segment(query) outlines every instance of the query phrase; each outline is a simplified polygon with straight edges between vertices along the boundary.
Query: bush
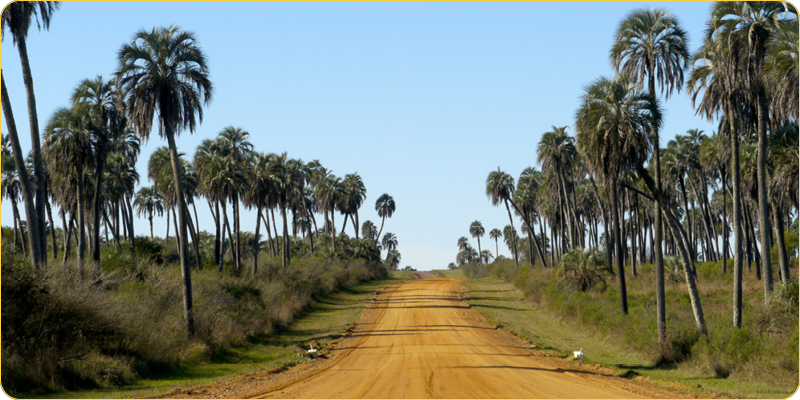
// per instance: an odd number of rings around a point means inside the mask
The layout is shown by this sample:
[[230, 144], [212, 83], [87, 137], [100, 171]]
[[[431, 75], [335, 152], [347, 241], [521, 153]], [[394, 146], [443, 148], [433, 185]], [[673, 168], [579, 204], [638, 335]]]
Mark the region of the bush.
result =
[[604, 292], [606, 288], [606, 276], [614, 275], [611, 267], [605, 263], [605, 259], [604, 254], [597, 249], [588, 249], [576, 248], [569, 251], [562, 259], [559, 265], [560, 274], [563, 280], [568, 286], [571, 285], [581, 292], [585, 292], [592, 289], [597, 289]]

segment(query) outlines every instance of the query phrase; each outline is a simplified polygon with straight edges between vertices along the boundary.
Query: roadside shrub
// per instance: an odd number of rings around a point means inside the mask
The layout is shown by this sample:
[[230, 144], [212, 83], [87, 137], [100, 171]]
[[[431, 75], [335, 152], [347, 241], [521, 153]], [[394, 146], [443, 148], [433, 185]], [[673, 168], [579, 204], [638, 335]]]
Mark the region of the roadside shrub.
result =
[[606, 288], [606, 277], [613, 275], [613, 271], [611, 267], [605, 263], [605, 259], [604, 254], [597, 249], [590, 249], [574, 248], [564, 255], [559, 265], [560, 275], [567, 286], [572, 286], [577, 290], [584, 292], [593, 289], [597, 289], [604, 292]]

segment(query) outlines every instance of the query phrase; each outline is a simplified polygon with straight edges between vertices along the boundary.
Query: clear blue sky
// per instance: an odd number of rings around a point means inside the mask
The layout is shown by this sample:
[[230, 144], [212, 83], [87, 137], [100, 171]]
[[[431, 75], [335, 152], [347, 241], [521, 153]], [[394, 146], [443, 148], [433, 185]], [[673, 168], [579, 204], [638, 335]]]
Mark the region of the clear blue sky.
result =
[[[100, 74], [108, 78], [116, 68], [116, 52], [138, 29], [174, 24], [195, 33], [208, 59], [216, 96], [205, 110], [205, 120], [193, 136], [185, 131], [178, 140], [179, 150], [191, 156], [202, 139], [214, 137], [229, 124], [248, 130], [256, 151], [284, 153], [307, 162], [316, 159], [339, 176], [358, 171], [369, 191], [359, 219], [380, 223], [373, 206], [377, 197], [386, 192], [394, 197], [398, 208], [383, 230], [397, 234], [403, 265], [423, 270], [444, 268], [455, 259], [457, 238], [468, 235], [469, 223], [480, 219], [487, 231], [508, 225], [506, 209], [492, 207], [485, 195], [485, 177], [498, 166], [516, 178], [527, 165], [537, 166], [535, 149], [542, 134], [554, 126], [572, 125], [583, 86], [601, 76], [614, 75], [607, 58], [616, 26], [628, 12], [644, 6], [669, 8], [690, 35], [690, 49], [697, 49], [705, 28], [711, 2], [691, 2], [338, 3], [100, 2], [65, 2], [53, 17], [50, 32], [30, 31], [28, 47], [36, 93], [41, 130], [56, 108], [67, 105], [72, 90], [79, 81]], [[2, 43], [2, 66], [24, 151], [31, 149], [28, 119], [18, 54], [9, 36]], [[711, 133], [714, 127], [696, 116], [684, 91], [667, 102], [662, 144], [693, 127]], [[154, 133], [139, 158], [140, 186], [152, 184], [146, 178], [146, 162], [157, 147], [167, 144]], [[213, 222], [204, 201], [198, 204], [201, 229], [213, 232]], [[12, 225], [10, 203], [2, 201], [2, 225]], [[254, 231], [254, 213], [243, 213], [242, 229]], [[134, 223], [138, 235], [150, 232], [146, 219]], [[166, 220], [155, 219], [156, 234], [164, 237]], [[481, 247], [494, 250], [494, 243], [484, 236]], [[501, 242], [500, 254], [510, 255]]]

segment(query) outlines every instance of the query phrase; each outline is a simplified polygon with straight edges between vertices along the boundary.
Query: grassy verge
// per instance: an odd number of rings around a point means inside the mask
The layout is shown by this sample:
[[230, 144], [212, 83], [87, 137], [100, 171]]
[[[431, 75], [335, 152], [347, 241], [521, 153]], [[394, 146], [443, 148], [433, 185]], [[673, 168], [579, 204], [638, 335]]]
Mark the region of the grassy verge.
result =
[[315, 340], [322, 344], [332, 341], [341, 336], [347, 327], [361, 316], [367, 302], [376, 290], [394, 284], [413, 278], [413, 274], [407, 271], [392, 271], [387, 279], [367, 281], [353, 287], [345, 287], [323, 299], [316, 301], [314, 305], [297, 317], [293, 324], [280, 333], [250, 339], [243, 345], [231, 348], [210, 362], [186, 367], [171, 373], [138, 380], [133, 384], [118, 388], [108, 388], [50, 393], [44, 398], [134, 398], [154, 395], [178, 388], [184, 388], [206, 384], [243, 374], [285, 365], [293, 365], [303, 362], [305, 358], [298, 357], [298, 353], [305, 352], [308, 341]]
[[713, 373], [702, 372], [690, 366], [678, 365], [667, 365], [656, 367], [651, 356], [637, 352], [599, 335], [588, 332], [576, 323], [559, 318], [555, 313], [543, 307], [535, 306], [531, 301], [524, 298], [523, 293], [512, 285], [496, 278], [488, 277], [470, 281], [466, 284], [469, 294], [467, 301], [474, 309], [482, 313], [490, 322], [515, 333], [519, 336], [536, 344], [539, 348], [557, 355], [567, 355], [583, 346], [587, 363], [600, 363], [607, 367], [618, 369], [621, 374], [629, 370], [649, 377], [654, 381], [662, 381], [668, 384], [676, 382], [704, 397], [713, 393], [748, 398], [787, 398], [794, 392], [788, 388], [779, 388], [772, 385], [734, 379], [717, 378]]
[[460, 279], [466, 279], [466, 277], [462, 270], [458, 269], [454, 270], [432, 270], [431, 272], [439, 276], [447, 278]]

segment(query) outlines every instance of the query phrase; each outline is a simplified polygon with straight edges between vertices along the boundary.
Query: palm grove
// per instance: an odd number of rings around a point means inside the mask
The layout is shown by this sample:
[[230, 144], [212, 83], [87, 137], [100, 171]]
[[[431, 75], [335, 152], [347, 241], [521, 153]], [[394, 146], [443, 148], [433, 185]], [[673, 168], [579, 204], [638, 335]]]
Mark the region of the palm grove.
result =
[[[37, 271], [51, 264], [73, 265], [80, 279], [99, 279], [104, 249], [154, 247], [153, 218], [167, 216], [167, 230], [163, 244], [169, 243], [170, 227], [175, 235], [182, 278], [185, 331], [191, 336], [196, 332], [193, 308], [192, 270], [214, 267], [240, 276], [248, 259], [253, 277], [259, 270], [259, 254], [279, 258], [283, 271], [292, 268], [293, 257], [333, 259], [358, 258], [397, 269], [401, 259], [395, 234], [387, 233], [379, 240], [386, 218], [391, 218], [396, 209], [393, 197], [383, 194], [374, 206], [381, 220], [380, 229], [371, 221], [361, 221], [358, 214], [366, 198], [367, 188], [357, 172], [338, 177], [316, 160], [307, 163], [283, 154], [257, 152], [249, 141], [250, 133], [239, 127], [224, 127], [215, 138], [203, 140], [191, 159], [177, 149], [176, 138], [182, 133], [194, 133], [202, 123], [204, 112], [215, 94], [204, 54], [193, 33], [173, 26], [140, 31], [118, 49], [118, 68], [109, 79], [99, 75], [79, 82], [71, 95], [70, 104], [52, 113], [40, 138], [33, 86], [24, 40], [32, 22], [46, 28], [61, 2], [16, 2], [3, 9], [3, 33], [8, 28], [22, 60], [31, 130], [32, 150], [26, 159], [21, 148], [3, 76], [2, 105], [8, 133], [2, 137], [2, 196], [11, 202], [14, 220], [13, 247], [28, 258]], [[136, 190], [140, 177], [135, 168], [142, 143], [148, 141], [153, 130], [168, 143], [154, 152], [147, 163], [147, 177], [153, 184]], [[211, 208], [214, 235], [202, 230], [197, 215], [198, 201]], [[255, 233], [240, 231], [241, 209], [255, 210]], [[134, 216], [148, 219], [150, 236], [135, 236]], [[85, 271], [87, 252], [91, 253], [90, 271]], [[53, 205], [62, 228], [55, 228]], [[25, 221], [18, 209], [18, 202], [23, 201]], [[342, 217], [340, 230], [336, 226], [337, 213]], [[349, 222], [355, 240], [346, 234]], [[381, 251], [385, 248], [388, 255], [382, 260]]]
[[[665, 10], [644, 8], [631, 12], [619, 24], [610, 53], [610, 63], [619, 73], [612, 77], [601, 77], [585, 85], [574, 121], [575, 135], [570, 135], [568, 126], [553, 126], [539, 141], [536, 160], [541, 168], [527, 167], [517, 180], [499, 168], [486, 178], [486, 194], [492, 205], [505, 209], [510, 222], [503, 230], [491, 229], [489, 236], [492, 240], [504, 239], [518, 269], [520, 258], [545, 267], [562, 266], [564, 277], [573, 280], [582, 272], [588, 281], [576, 283], [584, 291], [597, 279], [585, 276], [615, 270], [622, 314], [628, 314], [626, 273], [635, 278], [642, 263], [655, 264], [658, 342], [666, 341], [665, 272], [686, 284], [697, 332], [705, 335], [708, 330], [697, 285], [697, 262], [718, 262], [723, 274], [732, 272], [733, 327], [741, 328], [743, 263], [763, 285], [764, 301], [769, 302], [774, 287], [773, 265], [783, 286], [791, 283], [789, 257], [796, 258], [796, 241], [785, 242], [786, 234], [797, 231], [798, 193], [797, 57], [798, 27], [796, 8], [781, 2], [714, 2], [706, 34], [699, 49], [690, 55], [687, 35], [675, 17]], [[660, 100], [683, 90], [689, 93], [697, 114], [717, 124], [717, 131], [709, 133], [692, 128], [660, 147], [664, 117]], [[459, 254], [451, 266], [489, 264], [490, 253], [475, 251], [464, 236], [458, 242]], [[485, 231], [479, 221], [473, 222], [468, 232], [479, 240]], [[521, 219], [521, 238], [514, 224], [515, 216]]]

